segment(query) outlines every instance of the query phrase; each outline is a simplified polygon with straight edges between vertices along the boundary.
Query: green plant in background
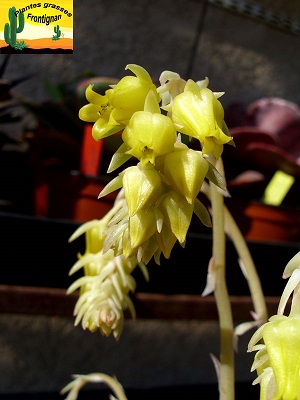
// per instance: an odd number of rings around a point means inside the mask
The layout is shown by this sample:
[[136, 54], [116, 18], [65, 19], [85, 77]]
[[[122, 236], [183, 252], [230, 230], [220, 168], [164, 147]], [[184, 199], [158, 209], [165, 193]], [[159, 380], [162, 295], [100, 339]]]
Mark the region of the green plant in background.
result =
[[[27, 47], [28, 46], [21, 45], [21, 48], [17, 46], [17, 40], [16, 42], [17, 33], [19, 33], [23, 31], [24, 27], [24, 13], [19, 13], [16, 17], [16, 9], [15, 7], [11, 7], [8, 12], [8, 15], [10, 23], [6, 23], [4, 27], [4, 37], [7, 44], [16, 49], [21, 50], [25, 47]], [[17, 24], [17, 18], [18, 20], [18, 27]]]
[[26, 42], [22, 41], [18, 42], [17, 42], [14, 48], [17, 50], [23, 50], [24, 48], [28, 48], [28, 44], [27, 46]]
[[52, 40], [56, 40], [55, 41], [60, 39], [61, 34], [61, 30], [59, 29], [59, 25], [55, 26], [54, 29], [55, 35], [52, 36]]
[[[86, 98], [90, 102], [79, 110], [80, 119], [94, 123], [92, 133], [96, 141], [122, 131], [122, 144], [112, 157], [108, 172], [113, 172], [133, 157], [137, 160], [137, 165], [125, 168], [101, 191], [99, 198], [120, 189], [115, 205], [103, 219], [89, 222], [80, 227], [70, 239], [74, 241], [80, 234], [86, 233], [86, 252], [72, 268], [71, 273], [83, 267], [85, 275], [71, 285], [69, 292], [81, 287], [80, 296], [75, 307], [76, 325], [80, 320], [84, 329], [99, 330], [101, 334], [119, 337], [123, 326], [123, 311], [128, 307], [134, 316], [134, 307], [127, 294], [134, 291], [135, 286], [131, 274], [136, 265], [140, 266], [147, 276], [146, 264], [153, 258], [158, 265], [162, 255], [168, 259], [176, 242], [184, 247], [187, 233], [194, 213], [204, 225], [213, 227], [213, 254], [208, 268], [207, 281], [203, 296], [214, 293], [218, 310], [220, 330], [220, 360], [212, 357], [218, 373], [220, 400], [234, 400], [234, 337], [250, 328], [263, 325], [268, 319], [266, 306], [259, 279], [246, 243], [235, 222], [224, 204], [224, 196], [228, 196], [221, 157], [224, 145], [234, 143], [224, 121], [224, 111], [219, 99], [224, 93], [210, 91], [207, 79], [196, 82], [190, 79], [185, 81], [177, 73], [166, 71], [161, 74], [159, 88], [154, 85], [148, 72], [138, 65], [130, 64], [125, 68], [132, 71], [136, 76], [126, 76], [102, 95], [95, 92], [92, 85], [86, 88]], [[230, 236], [239, 256], [241, 268], [247, 280], [252, 298], [255, 318], [235, 330], [225, 276], [225, 232]], [[88, 382], [107, 382], [120, 400], [127, 399], [118, 382], [103, 374], [79, 375], [62, 392], [70, 391], [67, 400], [76, 399], [80, 388]], [[198, 140], [202, 151], [196, 151], [183, 143], [184, 136]], [[211, 219], [208, 211], [198, 197], [201, 191], [211, 202]], [[267, 359], [260, 351], [260, 362], [258, 369]], [[299, 400], [299, 397], [273, 397], [278, 399]], [[267, 385], [263, 378], [262, 393]], [[262, 338], [258, 334], [252, 342]], [[251, 350], [261, 349], [251, 345]], [[297, 374], [293, 382], [300, 380]]]

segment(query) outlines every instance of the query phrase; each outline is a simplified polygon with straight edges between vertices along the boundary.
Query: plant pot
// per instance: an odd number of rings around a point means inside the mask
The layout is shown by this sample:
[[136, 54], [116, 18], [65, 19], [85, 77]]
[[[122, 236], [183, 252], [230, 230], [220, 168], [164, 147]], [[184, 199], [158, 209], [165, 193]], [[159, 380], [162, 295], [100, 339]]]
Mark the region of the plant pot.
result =
[[72, 220], [79, 222], [84, 222], [89, 220], [102, 218], [111, 208], [117, 194], [113, 193], [98, 200], [98, 195], [104, 187], [110, 180], [105, 177], [84, 175], [77, 171], [72, 171], [68, 172], [54, 169], [48, 169], [42, 172], [35, 190], [35, 215], [53, 218], [58, 218]]
[[246, 239], [251, 240], [257, 240], [277, 242], [289, 242], [300, 243], [300, 209], [278, 206], [272, 206], [257, 202], [249, 202], [232, 198], [226, 200], [226, 204], [233, 216]]

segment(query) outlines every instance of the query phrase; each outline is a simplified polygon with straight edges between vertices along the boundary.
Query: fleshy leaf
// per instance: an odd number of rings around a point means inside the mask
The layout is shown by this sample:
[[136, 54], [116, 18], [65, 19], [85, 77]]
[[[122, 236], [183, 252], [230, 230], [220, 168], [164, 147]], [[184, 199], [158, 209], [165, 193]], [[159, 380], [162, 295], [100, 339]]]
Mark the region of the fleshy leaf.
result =
[[124, 142], [117, 150], [112, 157], [108, 169], [108, 173], [112, 172], [118, 168], [131, 158], [131, 155], [126, 153], [130, 148]]
[[223, 190], [225, 196], [230, 197], [229, 193], [227, 189], [225, 180], [215, 167], [210, 163], [208, 161], [209, 166], [208, 173], [207, 171], [206, 177], [213, 183], [221, 189]]
[[100, 193], [98, 197], [99, 198], [103, 197], [121, 188], [122, 186], [122, 175], [119, 175], [116, 177], [107, 184]]
[[194, 206], [188, 203], [186, 199], [182, 196], [175, 192], [171, 191], [166, 196], [162, 203], [165, 215], [171, 230], [181, 244], [185, 242], [187, 232], [190, 224]]
[[212, 227], [212, 224], [210, 215], [207, 209], [200, 200], [196, 198], [195, 200], [194, 207], [194, 212], [203, 224], [208, 227]]
[[132, 248], [136, 248], [148, 239], [155, 233], [156, 229], [155, 213], [154, 213], [153, 209], [149, 208], [146, 210], [142, 210], [131, 217], [129, 223], [130, 242]]
[[283, 279], [285, 279], [291, 276], [294, 270], [300, 267], [300, 250], [288, 263], [285, 268], [283, 274]]

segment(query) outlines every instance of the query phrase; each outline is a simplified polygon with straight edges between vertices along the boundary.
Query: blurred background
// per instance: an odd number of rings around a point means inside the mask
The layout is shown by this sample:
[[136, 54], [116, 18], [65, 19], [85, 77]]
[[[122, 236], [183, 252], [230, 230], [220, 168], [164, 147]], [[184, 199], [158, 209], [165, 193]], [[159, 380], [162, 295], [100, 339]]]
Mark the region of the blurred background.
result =
[[[267, 184], [278, 169], [282, 170], [295, 178], [294, 190], [287, 203], [290, 207], [288, 221], [293, 227], [286, 227], [286, 220], [280, 220], [285, 229], [284, 241], [293, 241], [296, 247], [300, 241], [299, 187], [300, 167], [300, 0], [151, 0], [112, 0], [74, 0], [74, 54], [38, 55], [22, 54], [7, 56], [0, 53], [0, 213], [25, 214], [72, 221], [67, 227], [68, 235], [80, 221], [101, 216], [97, 196], [100, 191], [109, 158], [119, 143], [118, 139], [105, 142], [95, 161], [95, 171], [86, 170], [83, 162], [89, 152], [83, 153], [82, 148], [86, 132], [90, 135], [90, 127], [78, 120], [78, 109], [85, 103], [84, 92], [88, 79], [97, 80], [100, 92], [107, 83], [128, 73], [123, 70], [128, 63], [135, 63], [145, 67], [156, 82], [162, 70], [176, 71], [184, 78], [199, 80], [209, 77], [211, 90], [226, 92], [221, 100], [232, 127], [247, 125], [247, 107], [255, 103], [255, 110], [260, 110], [256, 102], [265, 98], [279, 98], [285, 100], [279, 104], [271, 102], [272, 115], [281, 115], [281, 122], [276, 121], [274, 129], [263, 129], [258, 123], [266, 113], [251, 115], [257, 141], [250, 152], [248, 147], [249, 135], [239, 143], [248, 151], [237, 164], [232, 153], [228, 155], [227, 161], [232, 194], [239, 195], [243, 200], [260, 199]], [[215, 381], [215, 374], [206, 350], [214, 340], [211, 351], [217, 353], [218, 328], [214, 322], [203, 327], [196, 321], [167, 324], [156, 321], [131, 323], [117, 347], [113, 341], [94, 336], [88, 340], [80, 328], [74, 330], [72, 318], [53, 318], [11, 315], [2, 315], [0, 319], [1, 329], [0, 343], [4, 356], [0, 364], [2, 392], [17, 391], [58, 391], [67, 381], [70, 374], [100, 369], [116, 374], [125, 386], [146, 386], [184, 384]], [[50, 274], [56, 279], [55, 268], [59, 268], [67, 253], [70, 264], [62, 266], [68, 270], [77, 253], [68, 247], [66, 235], [62, 227], [60, 233], [65, 236], [65, 247], [55, 254], [55, 229], [45, 225], [48, 236], [43, 236], [40, 230], [27, 229], [22, 235], [21, 258], [8, 272], [10, 279], [18, 274], [17, 269], [40, 271], [40, 262], [47, 253], [61, 261], [51, 261]], [[8, 230], [12, 223], [3, 214], [7, 225], [2, 234], [13, 246], [1, 250], [4, 257], [3, 265], [11, 265], [11, 258], [17, 244], [16, 235], [20, 228]], [[245, 363], [242, 351], [237, 362], [241, 367], [240, 380], [252, 380], [249, 372], [250, 360]], [[78, 193], [88, 203], [74, 202]], [[92, 210], [91, 202], [98, 203], [93, 215], [85, 212]], [[250, 170], [246, 180], [234, 178]], [[235, 164], [235, 175], [230, 172], [232, 158]], [[145, 367], [143, 363], [149, 353], [153, 353]], [[157, 358], [160, 354], [160, 367], [157, 374]], [[30, 256], [33, 251], [37, 260], [35, 264]], [[277, 266], [283, 268], [287, 257]], [[236, 137], [237, 143], [241, 138], [240, 129]], [[174, 352], [175, 346], [186, 351]], [[287, 145], [282, 138], [291, 137]], [[275, 230], [269, 226], [268, 236]], [[241, 344], [246, 348], [247, 337]], [[197, 353], [201, 345], [204, 353]], [[164, 376], [159, 370], [169, 371]], [[188, 362], [182, 358], [188, 353]], [[127, 361], [125, 369], [121, 359]], [[189, 363], [197, 367], [189, 369]], [[105, 209], [111, 205], [112, 197]], [[286, 135], [288, 125], [290, 136]]]
[[199, 79], [209, 76], [213, 90], [226, 91], [223, 104], [241, 100], [249, 102], [263, 96], [279, 96], [296, 102], [300, 102], [299, 83], [299, 52], [300, 30], [299, 25], [300, 15], [299, 2], [295, 0], [262, 0], [258, 2], [239, 0], [190, 0], [183, 2], [178, 0], [148, 1], [144, 0], [123, 2], [119, 0], [111, 2], [91, 0], [79, 1], [74, 0], [74, 55], [43, 55], [29, 56], [21, 54], [12, 58], [5, 75], [5, 79], [13, 79], [28, 75], [34, 78], [19, 85], [17, 90], [39, 101], [47, 98], [44, 82], [45, 77], [56, 83], [66, 82], [84, 72], [90, 71], [99, 76], [118, 77], [124, 76], [124, 66], [129, 63], [136, 63], [145, 67], [155, 79], [162, 71], [167, 69], [176, 71], [184, 77]]

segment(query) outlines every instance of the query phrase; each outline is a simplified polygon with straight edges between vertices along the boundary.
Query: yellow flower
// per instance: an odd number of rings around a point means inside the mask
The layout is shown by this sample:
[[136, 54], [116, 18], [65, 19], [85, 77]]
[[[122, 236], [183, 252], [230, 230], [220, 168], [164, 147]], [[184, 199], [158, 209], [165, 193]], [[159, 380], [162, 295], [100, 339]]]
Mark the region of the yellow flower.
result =
[[185, 145], [181, 143], [176, 143], [175, 151], [168, 153], [164, 158], [164, 165], [163, 170], [164, 174], [169, 181], [173, 189], [184, 196], [190, 204], [194, 203], [196, 197], [199, 193], [209, 168], [208, 162], [203, 158], [202, 153], [190, 149]]
[[176, 133], [174, 125], [171, 119], [164, 115], [157, 113], [153, 113], [149, 111], [139, 111], [141, 112], [136, 112], [130, 120], [122, 135], [123, 143], [130, 149], [125, 153], [137, 158], [144, 165], [149, 162], [154, 164], [157, 156], [165, 154], [173, 150], [174, 144], [176, 140]]
[[129, 258], [125, 259], [123, 255], [115, 256], [113, 249], [103, 252], [103, 244], [105, 237], [104, 233], [107, 229], [108, 222], [111, 218], [120, 208], [121, 204], [111, 211], [101, 220], [95, 220], [85, 223], [76, 230], [70, 239], [70, 242], [85, 232], [87, 245], [85, 252], [74, 265], [70, 271], [70, 275], [84, 267], [84, 276], [76, 280], [70, 287], [67, 293], [71, 293], [80, 288], [80, 296], [75, 306], [74, 313], [76, 315], [75, 326], [81, 321], [83, 329], [88, 329], [93, 332], [99, 330], [102, 334], [107, 336], [112, 333], [118, 339], [122, 332], [124, 321], [124, 309], [128, 308], [132, 316], [135, 317], [135, 308], [129, 296], [129, 292], [134, 292], [135, 288], [135, 281], [131, 274], [138, 264], [144, 273], [146, 278], [148, 277], [145, 266], [137, 262], [136, 258]]
[[223, 148], [223, 144], [230, 142], [232, 140], [228, 130], [224, 121], [224, 111], [222, 106], [217, 98], [220, 94], [214, 94], [211, 90], [206, 87], [201, 87], [190, 79], [185, 86], [184, 92], [175, 97], [171, 105], [170, 114], [178, 131], [199, 140], [202, 146], [203, 153], [207, 154], [211, 153], [217, 158], [222, 154]]
[[172, 232], [181, 244], [184, 244], [193, 213], [194, 205], [187, 202], [185, 198], [179, 194], [173, 191], [169, 191], [169, 192], [164, 198], [161, 205], [161, 209], [164, 216], [164, 220], [167, 224]]
[[[248, 351], [253, 351], [258, 350], [251, 370], [257, 370], [258, 377], [253, 383], [260, 383], [261, 389], [260, 400], [300, 400], [300, 300], [299, 296], [300, 288], [300, 251], [288, 264], [285, 270], [284, 277], [291, 275], [281, 298], [278, 309], [278, 314], [270, 318], [268, 322], [259, 328], [254, 334], [249, 342]], [[289, 297], [294, 291], [291, 309], [289, 316], [284, 316], [283, 313]], [[261, 339], [263, 343], [257, 344]]]
[[153, 256], [158, 264], [161, 251], [168, 258], [177, 239], [181, 245], [184, 245], [190, 223], [194, 212], [205, 226], [211, 226], [210, 216], [206, 208], [197, 197], [206, 176], [224, 190], [224, 185], [217, 171], [203, 156], [201, 152], [192, 150], [180, 142], [176, 142], [171, 151], [166, 154], [157, 157], [155, 165], [148, 162], [145, 166], [141, 162], [136, 166], [128, 167], [110, 182], [106, 186], [99, 195], [101, 197], [123, 187], [126, 203], [119, 211], [110, 222], [107, 231], [105, 232], [106, 238], [103, 246], [105, 252], [112, 248], [117, 256], [122, 254], [126, 257], [137, 257], [138, 261], [148, 262]]
[[130, 64], [125, 68], [130, 70], [137, 76], [125, 76], [113, 87], [107, 90], [104, 96], [94, 92], [91, 84], [86, 90], [86, 98], [91, 103], [82, 107], [79, 112], [79, 118], [87, 122], [94, 122], [92, 134], [95, 140], [109, 136], [123, 129], [128, 123], [131, 117], [136, 111], [140, 111], [144, 109], [145, 100], [149, 92], [153, 92], [158, 103], [160, 99], [155, 86], [152, 81], [150, 76], [146, 70], [140, 66], [134, 64]]
[[161, 180], [159, 174], [152, 165], [148, 163], [147, 165], [143, 167], [139, 164], [136, 166], [130, 167], [125, 170], [123, 177], [123, 185], [125, 198], [127, 203], [130, 217], [132, 216], [144, 208], [153, 205], [161, 195], [163, 190]]

